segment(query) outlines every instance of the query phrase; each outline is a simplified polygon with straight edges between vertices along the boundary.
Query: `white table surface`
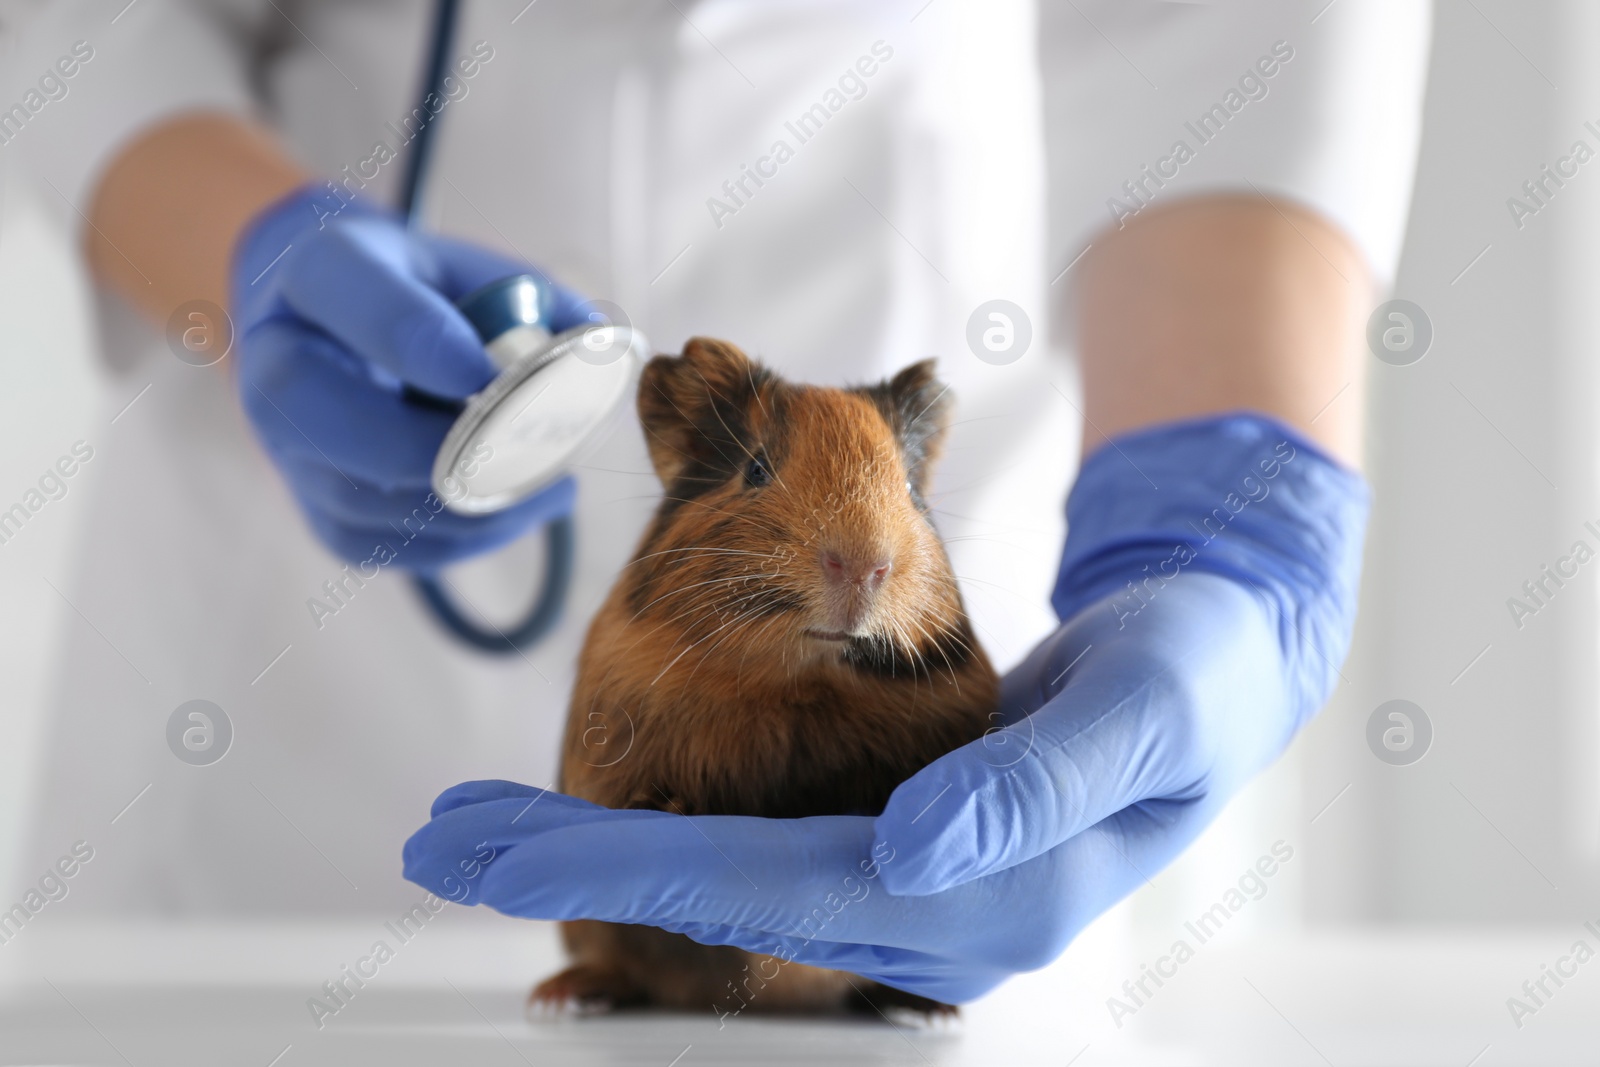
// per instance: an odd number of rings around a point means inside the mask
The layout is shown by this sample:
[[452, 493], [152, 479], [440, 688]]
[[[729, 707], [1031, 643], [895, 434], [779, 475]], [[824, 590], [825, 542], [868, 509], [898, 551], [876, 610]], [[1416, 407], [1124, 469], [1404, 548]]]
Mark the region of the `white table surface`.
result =
[[1480, 1066], [1600, 1064], [1600, 959], [1591, 961], [1518, 1029], [1504, 1002], [1584, 933], [1580, 927], [1491, 935], [1360, 932], [1272, 938], [1240, 936], [1208, 944], [1118, 1029], [1105, 1002], [1156, 953], [1116, 931], [1092, 930], [1047, 971], [1019, 977], [972, 1006], [953, 1029], [917, 1030], [879, 1020], [790, 1021], [641, 1014], [530, 1023], [521, 1011], [529, 984], [560, 965], [553, 929], [447, 908], [319, 1030], [305, 1001], [381, 937], [395, 944], [380, 920], [243, 926], [123, 926], [35, 922], [0, 950], [0, 1064], [287, 1067], [322, 1065], [641, 1065], [645, 1067], [812, 1064], [929, 1067], [1114, 1064], [1437, 1065]]

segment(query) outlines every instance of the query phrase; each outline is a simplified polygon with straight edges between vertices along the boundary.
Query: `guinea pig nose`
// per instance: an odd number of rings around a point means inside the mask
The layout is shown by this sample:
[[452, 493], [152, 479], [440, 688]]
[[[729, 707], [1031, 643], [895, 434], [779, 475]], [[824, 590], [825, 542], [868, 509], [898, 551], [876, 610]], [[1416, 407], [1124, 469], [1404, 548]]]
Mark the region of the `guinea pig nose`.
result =
[[824, 551], [822, 555], [823, 570], [828, 580], [859, 586], [868, 591], [875, 591], [882, 583], [892, 568], [892, 561], [886, 557], [875, 555], [855, 555]]

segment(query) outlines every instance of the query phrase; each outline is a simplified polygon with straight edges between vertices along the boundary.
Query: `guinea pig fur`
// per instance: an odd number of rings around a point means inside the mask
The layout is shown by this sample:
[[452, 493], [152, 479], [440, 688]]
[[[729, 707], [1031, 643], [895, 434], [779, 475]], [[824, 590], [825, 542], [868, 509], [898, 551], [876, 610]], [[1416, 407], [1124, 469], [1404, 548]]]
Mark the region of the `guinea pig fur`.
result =
[[[998, 705], [998, 678], [972, 632], [944, 547], [929, 520], [924, 492], [948, 423], [951, 400], [926, 360], [877, 385], [840, 390], [788, 383], [728, 343], [696, 337], [679, 356], [657, 356], [642, 373], [637, 406], [664, 496], [637, 550], [592, 623], [582, 653], [562, 752], [561, 791], [612, 808], [649, 808], [691, 815], [734, 814], [783, 818], [880, 812], [896, 785], [939, 756], [984, 734]], [[653, 927], [581, 921], [562, 924], [573, 966], [538, 986], [532, 1002], [590, 1010], [647, 1005], [691, 1010], [817, 1012], [894, 1007], [945, 1013], [945, 1005], [863, 979], [725, 946], [706, 946]]]

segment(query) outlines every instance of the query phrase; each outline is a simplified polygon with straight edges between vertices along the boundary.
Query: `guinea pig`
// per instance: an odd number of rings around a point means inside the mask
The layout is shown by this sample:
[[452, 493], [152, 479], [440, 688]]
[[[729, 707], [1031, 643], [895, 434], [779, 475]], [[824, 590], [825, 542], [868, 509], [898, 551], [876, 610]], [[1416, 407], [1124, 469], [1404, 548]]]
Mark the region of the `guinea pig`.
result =
[[[664, 495], [642, 541], [588, 630], [566, 729], [559, 789], [607, 807], [786, 818], [880, 812], [895, 786], [936, 758], [982, 735], [998, 705], [998, 678], [974, 635], [924, 493], [945, 432], [951, 401], [926, 360], [877, 385], [842, 390], [790, 384], [725, 342], [696, 337], [679, 356], [657, 356], [644, 368], [637, 409]], [[595, 1011], [616, 1007], [811, 1012], [900, 1008], [939, 1014], [954, 1008], [874, 982], [645, 926], [578, 921], [562, 924], [573, 965], [535, 988], [530, 1006]]]

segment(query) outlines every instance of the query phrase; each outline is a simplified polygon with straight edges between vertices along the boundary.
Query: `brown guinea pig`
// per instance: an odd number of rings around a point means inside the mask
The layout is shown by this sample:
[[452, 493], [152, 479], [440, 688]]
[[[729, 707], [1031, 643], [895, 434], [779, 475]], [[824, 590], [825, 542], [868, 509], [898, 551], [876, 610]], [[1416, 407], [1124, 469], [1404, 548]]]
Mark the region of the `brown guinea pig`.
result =
[[[998, 702], [998, 679], [973, 634], [942, 543], [928, 518], [924, 487], [947, 424], [949, 401], [928, 360], [907, 368], [885, 383], [846, 390], [789, 384], [724, 342], [697, 337], [677, 357], [657, 356], [643, 372], [637, 404], [652, 460], [666, 493], [637, 551], [591, 625], [582, 653], [563, 749], [560, 790], [608, 807], [783, 818], [880, 812], [896, 785], [939, 756], [982, 735]], [[701, 1010], [818, 1011], [896, 1007], [944, 1013], [945, 1005], [856, 977], [725, 946], [710, 947], [653, 927], [578, 920], [562, 927], [574, 965], [534, 989], [533, 1004], [593, 1010], [644, 1005]]]

